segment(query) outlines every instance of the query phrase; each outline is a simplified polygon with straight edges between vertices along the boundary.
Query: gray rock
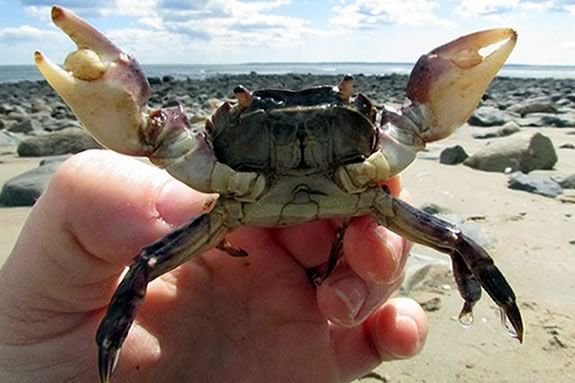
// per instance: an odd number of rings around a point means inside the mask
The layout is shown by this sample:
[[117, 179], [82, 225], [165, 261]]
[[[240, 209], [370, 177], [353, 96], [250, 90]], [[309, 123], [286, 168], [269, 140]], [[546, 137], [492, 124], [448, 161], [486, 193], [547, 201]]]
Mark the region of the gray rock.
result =
[[14, 110], [16, 111], [9, 112], [6, 116], [7, 119], [12, 120], [19, 122], [30, 118], [27, 113], [23, 112], [21, 112]]
[[528, 114], [535, 113], [558, 113], [558, 110], [554, 102], [548, 97], [539, 97], [534, 99], [529, 99], [523, 102], [510, 106], [506, 111], [517, 113], [523, 117]]
[[575, 127], [575, 113], [570, 112], [556, 115], [539, 113], [530, 115], [530, 116], [518, 120], [519, 126], [530, 127], [553, 127], [564, 128]]
[[468, 120], [468, 123], [473, 126], [480, 126], [484, 127], [497, 126], [502, 125], [512, 120], [513, 118], [510, 114], [504, 111], [498, 109], [494, 107], [482, 106], [477, 109]]
[[575, 189], [575, 174], [571, 174], [571, 175], [565, 177], [561, 176], [552, 176], [551, 179], [556, 182], [564, 189]]
[[486, 139], [502, 137], [506, 137], [521, 131], [521, 127], [514, 121], [509, 121], [502, 126], [498, 128], [489, 128], [481, 129], [481, 132], [473, 133], [473, 137], [477, 139]]
[[64, 154], [66, 155], [53, 156], [45, 158], [40, 161], [39, 166], [45, 166], [54, 163], [60, 163], [72, 157], [72, 155], [70, 154]]
[[13, 111], [14, 111], [14, 109], [11, 105], [4, 103], [2, 104], [0, 104], [0, 114], [4, 114], [4, 115], [9, 113]]
[[34, 113], [44, 112], [50, 114], [53, 110], [53, 108], [49, 105], [48, 105], [44, 99], [40, 98], [34, 98], [36, 99], [32, 100], [31, 107], [31, 111]]
[[440, 154], [439, 161], [442, 164], [453, 165], [462, 163], [469, 157], [462, 146], [457, 145], [455, 146], [444, 149]]
[[16, 146], [17, 142], [17, 141], [14, 136], [7, 132], [1, 131], [0, 132], [0, 147], [15, 146]]
[[26, 157], [47, 156], [77, 153], [88, 149], [101, 148], [101, 145], [96, 142], [92, 137], [81, 129], [70, 128], [59, 131], [37, 136], [27, 138], [21, 142], [17, 149], [18, 156]]
[[558, 147], [561, 149], [575, 149], [575, 145], [570, 143], [566, 143], [561, 145]]
[[540, 133], [523, 135], [516, 135], [491, 142], [490, 144], [464, 161], [464, 165], [477, 169], [486, 171], [497, 172], [520, 171], [527, 173], [536, 169], [552, 169], [558, 159], [553, 144], [549, 138]]
[[7, 206], [32, 206], [44, 191], [56, 169], [61, 165], [62, 161], [60, 161], [36, 168], [19, 175], [9, 180], [4, 184], [0, 193], [0, 204]]
[[39, 127], [36, 121], [28, 117], [24, 119], [15, 123], [15, 124], [8, 128], [8, 131], [18, 133], [25, 133], [27, 134], [33, 132], [38, 129], [39, 129]]
[[520, 190], [552, 198], [556, 197], [562, 193], [562, 189], [559, 184], [548, 177], [543, 178], [531, 176], [520, 172], [517, 172], [510, 175], [508, 181], [508, 188], [515, 190]]

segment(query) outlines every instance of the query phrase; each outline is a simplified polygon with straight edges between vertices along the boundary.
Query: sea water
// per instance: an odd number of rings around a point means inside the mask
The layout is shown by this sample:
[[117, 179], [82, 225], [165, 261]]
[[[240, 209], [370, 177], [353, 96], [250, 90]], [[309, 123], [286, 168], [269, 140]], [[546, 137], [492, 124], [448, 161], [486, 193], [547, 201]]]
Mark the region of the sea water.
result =
[[[332, 74], [336, 75], [351, 74], [379, 75], [396, 74], [409, 74], [413, 66], [413, 63], [378, 63], [348, 62], [326, 62], [324, 63], [255, 63], [202, 65], [198, 64], [182, 65], [144, 65], [145, 74], [150, 77], [159, 77], [170, 75], [178, 79], [201, 79], [223, 74], [247, 74], [253, 72], [260, 74], [286, 74], [290, 73], [303, 74]], [[508, 77], [525, 78], [562, 78], [575, 79], [575, 66], [531, 65], [523, 65], [511, 64], [504, 66], [499, 75]], [[27, 80], [31, 81], [42, 80], [41, 76], [33, 65], [0, 65], [0, 82], [13, 82]]]

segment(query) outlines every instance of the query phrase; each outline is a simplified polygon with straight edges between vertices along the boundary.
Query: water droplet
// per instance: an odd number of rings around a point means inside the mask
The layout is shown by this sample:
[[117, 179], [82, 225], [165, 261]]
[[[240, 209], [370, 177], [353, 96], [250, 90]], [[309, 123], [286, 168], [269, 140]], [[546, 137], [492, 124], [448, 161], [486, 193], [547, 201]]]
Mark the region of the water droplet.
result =
[[458, 319], [460, 324], [464, 327], [469, 327], [473, 324], [474, 320], [474, 317], [472, 312], [464, 312], [462, 311], [459, 316]]
[[519, 337], [516, 331], [513, 327], [508, 318], [505, 312], [502, 308], [499, 308], [500, 316], [503, 327], [504, 327], [507, 334], [512, 337], [518, 339]]
[[472, 325], [474, 321], [474, 319], [472, 311], [472, 307], [473, 307], [470, 303], [466, 302], [465, 302], [463, 307], [459, 315], [458, 319], [461, 325], [465, 327], [468, 327]]

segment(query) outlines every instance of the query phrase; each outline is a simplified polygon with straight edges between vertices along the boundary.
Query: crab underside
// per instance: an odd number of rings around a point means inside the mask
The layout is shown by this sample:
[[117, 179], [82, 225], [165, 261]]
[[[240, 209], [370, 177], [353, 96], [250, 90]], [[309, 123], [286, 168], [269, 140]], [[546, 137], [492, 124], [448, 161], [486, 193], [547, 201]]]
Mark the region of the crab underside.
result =
[[[324, 86], [297, 91], [273, 90], [250, 91], [240, 86], [234, 90], [237, 102], [225, 102], [208, 120], [204, 130], [192, 130], [181, 106], [149, 111], [146, 106], [150, 93], [149, 85], [138, 63], [113, 45], [106, 37], [72, 13], [60, 7], [52, 7], [52, 20], [77, 43], [79, 49], [69, 55], [63, 69], [53, 64], [39, 52], [34, 55], [38, 68], [95, 138], [112, 150], [131, 155], [147, 157], [195, 190], [221, 194], [210, 211], [194, 218], [137, 254], [115, 293], [97, 332], [101, 382], [109, 382], [121, 347], [143, 300], [148, 282], [214, 246], [233, 255], [247, 255], [225, 240], [225, 234], [241, 225], [278, 226], [296, 224], [324, 218], [340, 218], [344, 222], [330, 254], [326, 271], [312, 275], [315, 282], [320, 283], [333, 268], [339, 256], [346, 218], [370, 214], [382, 225], [411, 240], [449, 254], [458, 288], [465, 302], [459, 317], [467, 318], [484, 289], [501, 309], [520, 342], [523, 337], [523, 324], [513, 291], [486, 251], [454, 226], [419, 210], [392, 196], [381, 182], [399, 173], [413, 161], [417, 152], [428, 142], [444, 138], [465, 122], [515, 45], [516, 33], [509, 29], [493, 29], [467, 35], [435, 49], [420, 58], [409, 79], [407, 93], [412, 103], [399, 111], [384, 110], [376, 127], [377, 111], [364, 95], [352, 96], [352, 77], [346, 76], [336, 87]], [[484, 56], [481, 51], [496, 44], [497, 48]]]

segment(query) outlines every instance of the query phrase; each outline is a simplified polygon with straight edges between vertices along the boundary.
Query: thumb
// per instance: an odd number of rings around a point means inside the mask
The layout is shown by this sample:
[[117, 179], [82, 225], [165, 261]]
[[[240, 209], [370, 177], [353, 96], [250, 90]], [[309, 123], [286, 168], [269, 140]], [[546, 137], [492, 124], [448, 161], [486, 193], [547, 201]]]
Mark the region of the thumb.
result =
[[61, 165], [45, 192], [37, 202], [21, 232], [14, 249], [0, 271], [0, 312], [7, 317], [28, 316], [27, 320], [41, 321], [56, 314], [81, 314], [107, 306], [122, 270], [144, 246], [166, 234], [172, 227], [200, 213], [212, 196], [199, 193], [176, 181], [165, 172], [136, 160], [107, 151], [88, 151], [75, 156]]

